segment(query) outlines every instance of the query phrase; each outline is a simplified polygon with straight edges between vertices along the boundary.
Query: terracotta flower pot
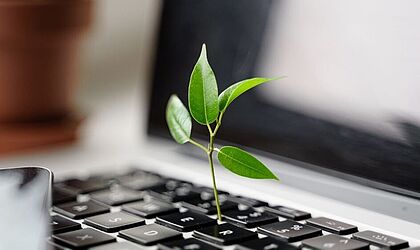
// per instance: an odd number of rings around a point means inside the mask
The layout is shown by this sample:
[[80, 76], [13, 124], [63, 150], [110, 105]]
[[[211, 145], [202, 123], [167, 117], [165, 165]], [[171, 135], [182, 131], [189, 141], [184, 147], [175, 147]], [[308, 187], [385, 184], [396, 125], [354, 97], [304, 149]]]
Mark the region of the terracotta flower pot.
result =
[[73, 90], [77, 81], [78, 53], [82, 36], [89, 27], [92, 18], [93, 4], [91, 0], [0, 0], [0, 152], [10, 151], [74, 139], [80, 118], [73, 115]]
[[36, 121], [63, 117], [72, 111], [72, 90], [76, 82], [78, 53], [81, 36], [91, 23], [92, 13], [92, 1], [88, 0], [0, 0], [0, 122], [11, 122]]

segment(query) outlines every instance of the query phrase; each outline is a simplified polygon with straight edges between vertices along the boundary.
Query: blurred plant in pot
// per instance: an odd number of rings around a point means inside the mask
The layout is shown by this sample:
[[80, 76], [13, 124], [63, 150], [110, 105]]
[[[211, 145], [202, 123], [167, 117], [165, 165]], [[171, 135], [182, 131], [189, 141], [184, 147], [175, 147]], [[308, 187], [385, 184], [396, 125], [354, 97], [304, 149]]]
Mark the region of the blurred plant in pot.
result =
[[[199, 148], [206, 154], [210, 167], [218, 221], [222, 221], [222, 217], [216, 181], [215, 171], [213, 159], [213, 154], [216, 152], [220, 164], [230, 171], [240, 176], [255, 179], [269, 179], [278, 180], [277, 176], [270, 171], [265, 165], [252, 155], [242, 149], [232, 146], [224, 146], [219, 149], [215, 147], [214, 142], [217, 133], [221, 126], [223, 117], [229, 105], [237, 98], [249, 90], [264, 83], [281, 78], [252, 78], [243, 80], [232, 85], [219, 94], [215, 75], [207, 59], [207, 53], [205, 44], [203, 44], [200, 56], [192, 71], [189, 84], [188, 93], [189, 112], [181, 101], [176, 95], [172, 95], [168, 102], [166, 112], [166, 118], [169, 130], [174, 140], [180, 144], [189, 143]], [[191, 115], [198, 124], [208, 127], [209, 134], [209, 143], [205, 146], [191, 137], [192, 125]]]
[[25, 0], [5, 0], [0, 2], [0, 153], [3, 152], [76, 139], [76, 130], [80, 120], [73, 116], [72, 93], [77, 81], [78, 53], [82, 36], [90, 25], [92, 17], [93, 4], [91, 0], [47, 0], [43, 1]]

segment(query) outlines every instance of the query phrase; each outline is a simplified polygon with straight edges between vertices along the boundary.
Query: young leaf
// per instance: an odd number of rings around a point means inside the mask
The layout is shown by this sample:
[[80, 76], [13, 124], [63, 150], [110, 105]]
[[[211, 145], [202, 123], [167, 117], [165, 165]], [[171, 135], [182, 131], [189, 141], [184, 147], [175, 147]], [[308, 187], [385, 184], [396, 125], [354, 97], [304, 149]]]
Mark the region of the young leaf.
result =
[[183, 144], [189, 141], [191, 135], [192, 123], [190, 115], [188, 111], [181, 101], [176, 95], [172, 95], [169, 100], [167, 105], [166, 112], [166, 120], [171, 134], [175, 141], [181, 144]]
[[231, 103], [239, 96], [245, 92], [261, 84], [265, 83], [269, 81], [280, 79], [281, 78], [253, 78], [249, 79], [246, 79], [232, 85], [226, 89], [220, 94], [219, 99], [219, 111], [224, 112], [229, 105]]
[[207, 60], [207, 56], [206, 47], [203, 43], [201, 54], [196, 64], [193, 69], [190, 79], [189, 88], [189, 94], [188, 98], [189, 102], [189, 107], [192, 117], [199, 123], [204, 125], [213, 123], [216, 119], [218, 115], [219, 110], [218, 105], [218, 92], [216, 79], [214, 74]]
[[236, 174], [246, 177], [256, 179], [272, 179], [279, 180], [266, 166], [253, 156], [245, 151], [241, 149], [231, 146], [224, 146], [219, 150], [218, 155], [218, 159], [221, 164], [226, 168]]

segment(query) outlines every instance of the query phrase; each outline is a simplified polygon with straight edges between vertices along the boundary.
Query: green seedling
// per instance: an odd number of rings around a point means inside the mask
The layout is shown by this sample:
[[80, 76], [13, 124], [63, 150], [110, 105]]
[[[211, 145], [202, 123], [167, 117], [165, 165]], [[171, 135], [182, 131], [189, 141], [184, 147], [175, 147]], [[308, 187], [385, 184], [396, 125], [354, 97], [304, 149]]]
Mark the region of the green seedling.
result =
[[[189, 112], [187, 109], [176, 95], [172, 95], [168, 102], [166, 110], [166, 119], [170, 133], [176, 142], [180, 144], [190, 143], [204, 151], [206, 153], [210, 167], [218, 220], [221, 221], [221, 216], [220, 203], [217, 189], [213, 156], [214, 152], [217, 152], [217, 157], [221, 165], [235, 174], [245, 177], [256, 179], [271, 179], [278, 180], [277, 176], [270, 171], [263, 163], [249, 153], [239, 148], [232, 146], [224, 146], [219, 149], [214, 146], [214, 141], [221, 126], [223, 117], [230, 104], [238, 97], [247, 91], [257, 86], [270, 81], [279, 79], [281, 78], [252, 78], [241, 81], [232, 85], [226, 89], [219, 95], [215, 75], [207, 59], [206, 45], [203, 44], [200, 56], [192, 71], [189, 84], [188, 96]], [[209, 144], [206, 146], [191, 138], [192, 122], [191, 115], [199, 125], [207, 126], [209, 133]]]

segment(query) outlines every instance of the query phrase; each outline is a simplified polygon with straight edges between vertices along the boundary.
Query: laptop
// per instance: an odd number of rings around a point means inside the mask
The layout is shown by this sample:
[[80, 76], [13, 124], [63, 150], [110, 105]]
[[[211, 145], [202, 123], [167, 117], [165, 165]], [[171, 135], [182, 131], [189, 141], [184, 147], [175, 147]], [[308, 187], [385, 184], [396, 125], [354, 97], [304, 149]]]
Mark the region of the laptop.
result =
[[[367, 2], [362, 16], [358, 6], [349, 4], [344, 12], [339, 2], [318, 4], [298, 1], [207, 1], [180, 0], [163, 2], [150, 89], [147, 128], [148, 139], [146, 145], [115, 156], [102, 154], [83, 155], [85, 163], [61, 168], [46, 165], [56, 172], [52, 198], [50, 230], [44, 240], [51, 249], [230, 249], [319, 249], [323, 250], [370, 249], [420, 249], [420, 177], [419, 116], [412, 104], [418, 103], [415, 93], [417, 75], [409, 70], [411, 60], [420, 60], [420, 55], [404, 53], [405, 46], [416, 49], [416, 40], [378, 40], [387, 36], [386, 21], [392, 23], [391, 29], [410, 31], [417, 15], [409, 15], [400, 19], [388, 19], [395, 9], [402, 10], [406, 5], [386, 3], [386, 11], [375, 20], [368, 16], [375, 15], [377, 8]], [[220, 166], [216, 166], [217, 182], [222, 203], [223, 223], [217, 222], [210, 173], [205, 157], [191, 146], [176, 144], [170, 137], [164, 116], [166, 103], [170, 95], [176, 93], [185, 104], [189, 76], [203, 42], [207, 44], [209, 61], [214, 70], [221, 90], [242, 79], [260, 75], [271, 77], [287, 74], [286, 79], [264, 85], [236, 100], [227, 113], [217, 141], [217, 145], [236, 145], [253, 152], [279, 177], [281, 181], [254, 180], [236, 176]], [[205, 142], [207, 132], [194, 123], [192, 136]], [[396, 46], [399, 50], [386, 55], [380, 53]], [[391, 61], [397, 56], [393, 53], [398, 53], [400, 65]], [[400, 75], [398, 84], [390, 80]]]

